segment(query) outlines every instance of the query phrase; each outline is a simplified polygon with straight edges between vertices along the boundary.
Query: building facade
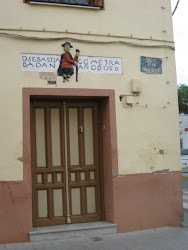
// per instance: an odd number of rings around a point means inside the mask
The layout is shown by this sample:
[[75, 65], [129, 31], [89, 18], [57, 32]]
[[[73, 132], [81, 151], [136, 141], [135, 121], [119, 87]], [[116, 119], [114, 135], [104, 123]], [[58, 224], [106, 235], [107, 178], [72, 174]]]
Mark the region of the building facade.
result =
[[[118, 232], [126, 232], [166, 226], [180, 226], [183, 215], [180, 154], [178, 108], [174, 48], [171, 9], [170, 0], [152, 1], [148, 0], [122, 1], [105, 0], [101, 1], [36, 1], [14, 1], [8, 0], [1, 2], [0, 15], [1, 92], [0, 105], [1, 124], [0, 137], [0, 149], [1, 153], [0, 166], [0, 243], [29, 241], [29, 232], [33, 232], [33, 227], [103, 220], [117, 224]], [[75, 49], [80, 49], [78, 80], [76, 82], [76, 72], [68, 82], [56, 74], [64, 42], [70, 42], [73, 47], [71, 51], [73, 57]]]
[[181, 148], [184, 149], [188, 149], [188, 116], [184, 114], [180, 114], [179, 116], [180, 128], [180, 132]]

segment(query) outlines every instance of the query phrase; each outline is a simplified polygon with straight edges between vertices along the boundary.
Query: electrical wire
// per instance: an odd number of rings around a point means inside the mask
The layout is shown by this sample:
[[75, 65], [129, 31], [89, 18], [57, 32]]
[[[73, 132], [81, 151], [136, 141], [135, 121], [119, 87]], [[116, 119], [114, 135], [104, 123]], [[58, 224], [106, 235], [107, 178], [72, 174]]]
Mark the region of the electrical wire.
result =
[[176, 4], [175, 8], [172, 14], [172, 17], [174, 15], [178, 7], [180, 0], [178, 0]]
[[0, 27], [0, 32], [7, 32], [11, 31], [16, 32], [36, 32], [45, 33], [62, 34], [66, 34], [64, 33], [71, 35], [81, 35], [79, 36], [91, 35], [99, 37], [103, 37], [123, 39], [129, 39], [143, 41], [150, 41], [170, 43], [174, 43], [175, 42], [171, 40], [167, 40], [155, 39], [151, 37], [149, 38], [144, 38], [132, 36], [132, 33], [131, 36], [120, 35], [116, 35], [108, 33], [109, 34], [103, 34], [93, 33], [91, 34], [90, 32], [86, 33], [76, 32], [71, 32], [67, 30], [65, 31], [50, 30], [44, 29], [40, 30], [24, 29], [20, 27], [19, 29], [15, 28], [13, 29], [9, 29]]
[[66, 40], [75, 41], [73, 42], [87, 43], [104, 44], [118, 44], [130, 46], [136, 47], [140, 47], [157, 48], [168, 48], [174, 50], [175, 50], [175, 48], [174, 46], [166, 45], [150, 45], [134, 43], [123, 41], [122, 40], [116, 41], [100, 41], [86, 40], [74, 38], [66, 37], [58, 37], [50, 38], [52, 37], [45, 38], [39, 37], [27, 36], [16, 34], [4, 33], [0, 32], [0, 36], [4, 36], [6, 37], [22, 39], [33, 40], [51, 41]]

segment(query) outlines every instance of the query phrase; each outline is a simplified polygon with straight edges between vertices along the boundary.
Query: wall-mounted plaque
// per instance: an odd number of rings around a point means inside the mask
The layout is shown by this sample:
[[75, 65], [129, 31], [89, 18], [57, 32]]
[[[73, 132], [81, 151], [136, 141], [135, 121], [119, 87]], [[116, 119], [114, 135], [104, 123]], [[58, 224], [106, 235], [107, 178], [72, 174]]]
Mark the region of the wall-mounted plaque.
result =
[[122, 74], [122, 60], [121, 58], [105, 57], [96, 57], [84, 56], [80, 56], [78, 62], [79, 62], [78, 69], [79, 67], [79, 72], [88, 72], [98, 74]]
[[[122, 59], [120, 58], [108, 57], [99, 57], [83, 56], [79, 56], [78, 63], [79, 61], [78, 67], [78, 71], [81, 73], [107, 74], [121, 74], [123, 73], [122, 68]], [[20, 65], [21, 71], [26, 71], [47, 72], [57, 72], [58, 66], [59, 68], [60, 59], [60, 55], [55, 55], [33, 54], [26, 54], [22, 53], [21, 55], [20, 53]]]
[[162, 59], [158, 58], [154, 58], [146, 57], [141, 56], [141, 72], [147, 73], [150, 74], [162, 74]]

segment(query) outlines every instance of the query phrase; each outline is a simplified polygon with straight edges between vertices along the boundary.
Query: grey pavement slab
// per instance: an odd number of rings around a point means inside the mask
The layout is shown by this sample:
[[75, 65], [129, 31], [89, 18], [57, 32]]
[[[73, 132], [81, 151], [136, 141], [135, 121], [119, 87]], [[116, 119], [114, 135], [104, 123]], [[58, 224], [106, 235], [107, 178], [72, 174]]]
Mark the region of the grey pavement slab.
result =
[[[185, 249], [183, 248], [188, 249], [188, 231], [187, 229], [179, 228], [162, 228], [160, 229], [148, 230], [129, 233], [125, 234], [121, 234], [121, 235], [126, 243], [126, 247], [133, 249]], [[120, 240], [118, 244], [121, 244]]]
[[4, 245], [4, 250], [17, 250], [17, 249], [21, 250], [25, 250], [24, 244], [22, 243], [19, 243], [15, 244], [8, 244]]
[[87, 240], [89, 239], [68, 239], [70, 240], [56, 241], [55, 241], [52, 243], [54, 247], [54, 249], [61, 250], [86, 250], [88, 249], [95, 250], [98, 248], [92, 244], [93, 243]]
[[184, 218], [183, 225], [184, 227], [188, 227], [188, 211], [184, 209]]
[[55, 249], [52, 243], [53, 242], [33, 242], [31, 243], [24, 243], [25, 250], [50, 250]]
[[78, 239], [70, 239], [49, 241], [35, 242], [19, 244], [14, 244], [0, 245], [0, 250], [12, 250], [14, 249], [19, 250], [23, 249], [28, 250], [54, 250], [103, 250], [132, 250], [136, 249], [145, 250], [169, 250], [188, 250], [188, 228], [174, 227], [168, 227], [164, 228], [148, 230], [126, 233], [117, 234], [94, 237]]

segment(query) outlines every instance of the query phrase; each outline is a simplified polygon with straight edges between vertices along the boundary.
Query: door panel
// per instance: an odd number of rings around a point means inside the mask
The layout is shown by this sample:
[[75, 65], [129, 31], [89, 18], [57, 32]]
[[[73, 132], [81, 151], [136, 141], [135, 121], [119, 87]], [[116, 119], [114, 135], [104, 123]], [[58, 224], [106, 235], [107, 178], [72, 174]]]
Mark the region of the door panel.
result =
[[68, 130], [69, 144], [69, 165], [72, 166], [78, 166], [80, 165], [79, 148], [79, 144], [78, 127], [78, 108], [69, 108], [68, 111], [67, 116], [68, 114], [68, 127], [67, 125]]
[[37, 153], [36, 158], [37, 156], [37, 161], [36, 166], [39, 167], [46, 167], [46, 156], [45, 139], [45, 109], [43, 108], [41, 109], [36, 109], [35, 112], [36, 125], [35, 123], [36, 129], [36, 147]]
[[94, 147], [93, 136], [93, 109], [91, 108], [85, 108], [83, 109], [84, 123], [84, 144], [85, 154], [84, 152], [85, 158], [85, 165], [93, 165], [94, 163], [94, 150], [93, 145]]
[[[100, 188], [99, 171], [99, 163], [98, 140], [98, 124], [97, 103], [67, 103], [67, 130], [68, 138], [67, 136], [68, 154], [69, 184], [70, 196], [71, 219], [72, 223], [94, 221], [101, 220]], [[71, 159], [75, 157], [74, 153], [75, 151], [71, 149], [71, 145], [75, 142], [75, 147], [79, 146], [79, 158], [77, 158], [73, 165]], [[74, 122], [74, 133], [74, 137], [71, 137], [72, 122]], [[72, 119], [72, 114], [74, 111], [74, 121]], [[76, 151], [77, 157], [78, 155], [78, 151]]]
[[32, 167], [33, 199], [33, 222], [34, 226], [42, 226], [60, 224], [64, 224], [66, 221], [66, 201], [65, 178], [65, 171], [64, 148], [63, 141], [60, 139], [64, 136], [63, 125], [63, 111], [61, 103], [52, 104], [46, 103], [33, 102], [31, 110], [31, 131], [32, 153]]
[[62, 217], [63, 215], [63, 189], [53, 189], [53, 196], [54, 200], [53, 198], [54, 210], [54, 217]]
[[34, 226], [41, 226], [70, 223], [96, 221], [101, 220], [101, 213], [99, 163], [98, 140], [98, 122], [97, 103], [81, 102], [41, 102], [33, 101], [31, 107], [31, 131], [32, 153], [33, 198], [33, 218]]
[[56, 108], [54, 109], [55, 108], [51, 109], [51, 129], [52, 147], [52, 165], [53, 167], [57, 166], [61, 166], [61, 154], [60, 137], [60, 109]]

